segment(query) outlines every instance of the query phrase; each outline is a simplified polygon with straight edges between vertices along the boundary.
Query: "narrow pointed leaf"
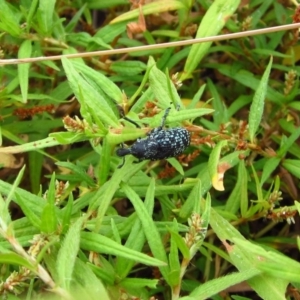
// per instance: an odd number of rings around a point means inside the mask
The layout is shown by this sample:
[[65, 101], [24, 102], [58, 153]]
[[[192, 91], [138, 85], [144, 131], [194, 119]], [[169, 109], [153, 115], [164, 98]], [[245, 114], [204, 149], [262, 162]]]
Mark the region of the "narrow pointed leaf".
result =
[[260, 124], [264, 109], [264, 104], [267, 91], [267, 86], [273, 59], [271, 57], [268, 65], [264, 73], [257, 89], [254, 96], [253, 101], [250, 108], [249, 119], [249, 133], [250, 141], [253, 142], [256, 133]]
[[[29, 62], [24, 64], [19, 64], [18, 67], [18, 74], [20, 85], [22, 96], [22, 102], [25, 103], [27, 102], [28, 89], [29, 71], [30, 66]], [[21, 46], [18, 53], [18, 58], [20, 59], [25, 58], [29, 58], [31, 55], [32, 51], [32, 47], [31, 40], [25, 40], [21, 45]]]
[[[68, 80], [73, 91], [77, 98], [83, 105], [88, 107], [91, 114], [94, 115], [95, 119], [99, 119], [109, 125], [113, 127], [118, 127], [119, 123], [117, 118], [112, 109], [105, 100], [100, 93], [96, 90], [78, 73], [74, 67], [72, 62], [65, 58], [63, 58], [62, 61]], [[89, 116], [83, 116], [87, 119], [89, 119]]]
[[1, 253], [0, 256], [0, 263], [3, 264], [12, 264], [25, 267], [30, 270], [34, 272], [36, 271], [36, 268], [26, 259], [19, 255], [15, 253]]
[[220, 155], [222, 147], [226, 146], [227, 145], [227, 141], [223, 140], [224, 141], [219, 142], [212, 151], [209, 158], [208, 165], [208, 166], [213, 187], [217, 190], [222, 191], [224, 190], [223, 180], [224, 174], [224, 172], [221, 172], [218, 167], [220, 162]]
[[[240, 0], [215, 0], [209, 8], [202, 20], [197, 32], [196, 38], [213, 36], [218, 34], [232, 14], [234, 13], [240, 3]], [[184, 80], [189, 77], [192, 73], [199, 65], [199, 63], [202, 59], [207, 53], [212, 43], [213, 42], [206, 42], [193, 45], [187, 59], [185, 64], [184, 71], [180, 79]]]
[[82, 218], [78, 218], [75, 223], [71, 225], [65, 237], [61, 247], [58, 254], [56, 267], [59, 280], [61, 286], [66, 289], [69, 289], [72, 279], [72, 275], [78, 251], [79, 251], [80, 239], [80, 233], [82, 224], [84, 219]]
[[[167, 263], [166, 251], [156, 226], [155, 225], [152, 218], [147, 211], [145, 207], [143, 202], [133, 189], [123, 182], [122, 189], [125, 193], [133, 205], [137, 213], [140, 220], [149, 245], [154, 257], [162, 261]], [[160, 270], [165, 279], [168, 280], [169, 268], [166, 266], [160, 268]]]
[[81, 248], [85, 250], [114, 255], [117, 256], [121, 256], [134, 261], [134, 262], [138, 262], [142, 263], [146, 265], [157, 266], [165, 266], [167, 263], [160, 260], [149, 256], [138, 251], [133, 250], [126, 247], [102, 235], [90, 232], [81, 232]]

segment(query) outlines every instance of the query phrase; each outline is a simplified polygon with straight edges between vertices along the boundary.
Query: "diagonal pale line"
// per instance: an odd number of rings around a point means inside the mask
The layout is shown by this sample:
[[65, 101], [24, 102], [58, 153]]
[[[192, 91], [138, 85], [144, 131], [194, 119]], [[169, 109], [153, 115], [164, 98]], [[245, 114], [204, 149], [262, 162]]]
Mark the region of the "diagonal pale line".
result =
[[15, 59], [4, 59], [0, 60], [0, 66], [3, 65], [19, 64], [36, 62], [50, 60], [59, 60], [63, 57], [68, 58], [77, 58], [110, 55], [150, 50], [164, 48], [169, 48], [173, 47], [189, 45], [206, 42], [226, 40], [252, 36], [281, 31], [296, 29], [300, 27], [300, 23], [293, 23], [295, 24], [282, 25], [268, 28], [245, 31], [241, 32], [209, 37], [192, 39], [181, 41], [162, 43], [151, 45], [140, 46], [109, 50], [105, 50], [90, 52], [70, 54], [63, 55], [47, 56], [35, 57], [31, 58]]

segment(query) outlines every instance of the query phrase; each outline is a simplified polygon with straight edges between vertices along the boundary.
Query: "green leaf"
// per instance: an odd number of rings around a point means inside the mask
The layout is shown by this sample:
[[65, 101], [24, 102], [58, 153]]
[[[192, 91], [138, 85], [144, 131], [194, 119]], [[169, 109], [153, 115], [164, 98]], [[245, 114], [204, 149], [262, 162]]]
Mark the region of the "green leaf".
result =
[[94, 273], [90, 265], [84, 262], [79, 259], [76, 259], [73, 274], [73, 282], [75, 282], [75, 288], [71, 288], [71, 292], [73, 296], [73, 299], [80, 299], [99, 300], [99, 294], [102, 300], [111, 300], [109, 294], [104, 285]]
[[127, 278], [123, 280], [122, 279], [121, 286], [124, 287], [133, 288], [138, 289], [142, 287], [148, 287], [152, 289], [155, 289], [159, 283], [159, 280], [155, 279], [134, 278], [133, 278]]
[[[137, 216], [135, 222], [126, 241], [125, 246], [129, 248], [137, 251], [141, 251], [146, 241], [145, 235], [143, 230], [141, 230], [141, 221]], [[126, 277], [135, 263], [123, 257], [118, 257], [116, 264], [116, 272], [120, 278], [126, 278]], [[154, 203], [155, 182], [153, 178], [149, 184], [146, 195], [144, 203], [146, 209], [149, 215], [152, 215], [153, 211]]]
[[300, 160], [289, 159], [285, 159], [282, 164], [284, 168], [294, 175], [295, 176], [300, 179]]
[[264, 104], [267, 91], [268, 81], [271, 68], [273, 60], [272, 57], [271, 57], [268, 65], [264, 73], [257, 89], [254, 96], [253, 101], [250, 108], [249, 117], [249, 134], [250, 140], [253, 144], [256, 132], [260, 124], [264, 109]]
[[[232, 226], [228, 221], [223, 218], [213, 209], [211, 209], [211, 220], [210, 224], [220, 240], [225, 241], [228, 241], [232, 243], [236, 242], [238, 240], [247, 242], [247, 250], [242, 250], [235, 245], [231, 246], [226, 242], [225, 245], [229, 254], [233, 264], [237, 267], [240, 272], [243, 272], [249, 269], [253, 268], [259, 270], [257, 264], [259, 261], [260, 257], [254, 254], [251, 250], [254, 245], [249, 242], [241, 235], [239, 231]], [[261, 275], [258, 275], [248, 280], [249, 285], [255, 290], [262, 299], [270, 300], [273, 299], [285, 299], [284, 295], [287, 285], [287, 281], [280, 279], [277, 277], [267, 275], [262, 273]]]
[[[39, 229], [35, 228], [31, 223], [26, 217], [23, 217], [23, 218], [16, 220], [12, 222], [10, 227], [9, 228], [8, 234], [13, 234], [20, 244], [20, 245], [24, 247], [28, 247], [31, 246], [30, 242], [33, 238], [33, 236], [40, 233]], [[7, 249], [11, 249], [11, 245], [1, 239], [1, 240], [0, 244]], [[13, 233], [12, 231], [13, 228]]]
[[[249, 269], [239, 272], [232, 273], [222, 277], [210, 280], [201, 285], [192, 291], [189, 298], [194, 299], [208, 299], [222, 291], [226, 290], [226, 289], [235, 285], [251, 278], [252, 278], [260, 273], [260, 271], [253, 268], [249, 268]], [[178, 299], [182, 300], [184, 300], [187, 298], [185, 297], [183, 297]]]
[[42, 33], [47, 35], [50, 36], [53, 30], [53, 19], [54, 11], [56, 0], [40, 0], [38, 9], [37, 14], [36, 14], [39, 26], [38, 27], [42, 32]]
[[267, 179], [271, 177], [270, 176], [275, 169], [277, 168], [280, 163], [281, 159], [280, 158], [276, 156], [277, 157], [272, 157], [266, 161], [266, 162], [263, 167], [263, 170], [261, 180], [261, 187]]
[[173, 236], [171, 236], [170, 247], [169, 259], [170, 273], [168, 279], [169, 277], [169, 282], [172, 287], [173, 287], [179, 284], [181, 277], [180, 279], [180, 274], [181, 270], [179, 257], [178, 252], [177, 244], [173, 238]]
[[[99, 256], [99, 266], [97, 266], [91, 263], [87, 263], [87, 264], [92, 271], [106, 284], [109, 285], [113, 285], [115, 282], [117, 277], [115, 273], [116, 273], [113, 266], [102, 256]], [[119, 259], [120, 257], [116, 258]], [[122, 280], [122, 278], [119, 279]]]
[[[10, 200], [6, 202], [9, 203], [12, 196], [12, 198], [17, 204], [21, 206], [23, 213], [28, 212], [31, 217], [33, 218], [26, 222], [29, 227], [29, 222], [39, 229], [40, 225], [40, 216], [44, 207], [45, 207], [46, 203], [44, 199], [24, 190], [20, 188], [15, 187], [19, 182], [21, 176], [18, 176], [13, 186], [10, 184], [0, 180], [0, 189], [3, 194], [8, 196], [8, 200]], [[19, 238], [22, 238], [22, 229], [25, 225], [21, 225], [20, 230], [20, 234]], [[24, 221], [22, 219], [12, 222], [15, 224]], [[30, 229], [31, 234], [32, 232], [36, 233], [36, 229], [32, 227]], [[23, 174], [24, 168], [23, 168], [19, 175]], [[24, 239], [28, 244], [28, 240]], [[16, 233], [17, 237], [19, 233]]]
[[95, 39], [99, 38], [105, 43], [109, 44], [114, 41], [114, 39], [122, 34], [122, 33], [126, 32], [126, 28], [127, 22], [121, 22], [119, 23], [113, 24], [109, 24], [100, 28], [94, 36], [93, 38]]
[[47, 203], [46, 206], [45, 206], [41, 216], [41, 221], [40, 230], [44, 233], [49, 233], [47, 234], [53, 233], [56, 231], [57, 227], [57, 219], [56, 212], [54, 204], [50, 203]]
[[18, 16], [15, 10], [14, 12], [11, 8], [7, 3], [7, 1], [1, 0], [0, 1], [0, 8], [1, 6], [0, 13], [0, 30], [4, 31], [15, 37], [19, 37], [22, 31], [18, 20]]
[[297, 210], [300, 215], [300, 205], [298, 201], [295, 201], [294, 203]]
[[81, 217], [76, 220], [74, 224], [71, 225], [63, 241], [57, 257], [56, 267], [60, 285], [65, 289], [69, 290], [72, 279], [72, 275], [78, 251], [79, 251], [81, 226], [85, 218]]
[[80, 244], [82, 249], [90, 251], [94, 251], [98, 253], [103, 253], [118, 256], [124, 257], [131, 260], [147, 265], [154, 266], [164, 266], [167, 264], [162, 261], [137, 251], [133, 250], [121, 245], [118, 243], [102, 235], [90, 232], [81, 232], [81, 242]]
[[[142, 227], [148, 243], [154, 257], [166, 263], [168, 262], [167, 258], [165, 248], [161, 240], [161, 238], [151, 216], [147, 211], [145, 207], [143, 202], [133, 189], [128, 185], [122, 182], [121, 187], [124, 192], [133, 205], [138, 216], [142, 224]], [[170, 269], [166, 266], [162, 266], [164, 267], [160, 267], [160, 270], [165, 279], [168, 281]]]
[[[184, 4], [180, 1], [176, 0], [169, 0], [167, 1], [157, 1], [149, 3], [142, 5], [142, 11], [144, 16], [148, 15], [149, 14], [158, 14], [162, 12], [181, 9], [185, 8]], [[136, 18], [138, 18], [140, 12], [138, 8], [122, 14], [111, 21], [111, 24], [130, 20]]]
[[242, 159], [239, 163], [237, 179], [236, 183], [226, 203], [225, 210], [234, 214], [239, 210], [239, 207], [241, 210], [241, 214], [244, 218], [248, 208], [248, 176], [247, 171], [245, 165], [245, 163]]
[[284, 141], [281, 146], [277, 153], [279, 157], [283, 157], [290, 149], [298, 138], [299, 138], [300, 134], [300, 127], [293, 129], [293, 133], [285, 140]]
[[[200, 170], [198, 176], [201, 180], [201, 191], [196, 192], [196, 196], [190, 197], [188, 199], [183, 205], [180, 212], [180, 216], [183, 218], [187, 218], [192, 211], [194, 207], [195, 199], [199, 199], [199, 201], [204, 194], [211, 188], [210, 174], [206, 163], [196, 167]], [[223, 164], [223, 163], [228, 164], [232, 167], [240, 162], [240, 155], [248, 156], [248, 151], [236, 151], [228, 155], [227, 155], [220, 160], [220, 163]], [[170, 191], [180, 191], [175, 185], [172, 190], [168, 185], [162, 189], [165, 191], [169, 190]], [[195, 184], [195, 180], [191, 181], [190, 179], [185, 182], [185, 185], [190, 185], [190, 183], [193, 188]], [[156, 193], [158, 194], [160, 187], [156, 187]], [[181, 188], [183, 187], [181, 184]]]
[[110, 144], [108, 142], [106, 136], [102, 141], [102, 145], [100, 155], [100, 159], [99, 163], [98, 174], [97, 179], [98, 177], [98, 182], [99, 186], [103, 185], [108, 180], [110, 173], [110, 163], [112, 155], [112, 148]]
[[212, 100], [212, 107], [214, 107], [215, 111], [213, 115], [214, 120], [214, 124], [219, 128], [221, 124], [225, 124], [225, 123], [229, 122], [229, 118], [226, 106], [225, 105], [221, 99], [220, 95], [215, 84], [209, 79], [208, 78], [207, 85], [209, 90], [211, 94]]
[[80, 18], [81, 18], [83, 14], [86, 9], [87, 5], [87, 3], [84, 3], [80, 8], [75, 14], [72, 18], [68, 24], [65, 28], [65, 31], [70, 34], [72, 33], [74, 29], [78, 24], [80, 22]]
[[235, 237], [243, 239], [245, 238], [240, 234], [238, 230], [233, 227], [229, 222], [220, 215], [219, 214], [215, 209], [211, 208], [211, 222], [210, 224], [220, 240], [227, 240], [232, 241], [232, 238]]
[[183, 176], [184, 175], [184, 171], [182, 166], [180, 162], [177, 159], [173, 157], [174, 158], [168, 158], [167, 161], [169, 162], [171, 166], [175, 168], [175, 170]]
[[[215, 112], [214, 111], [213, 109], [201, 108], [196, 108], [194, 109], [181, 109], [178, 111], [174, 109], [171, 110], [166, 120], [166, 125], [168, 125], [174, 123], [180, 123], [187, 120], [192, 119]], [[147, 123], [148, 122], [149, 122], [149, 126], [152, 128], [158, 127], [161, 123], [162, 117], [165, 112], [164, 111], [154, 117], [150, 118], [144, 118], [143, 121]]]
[[259, 56], [263, 56], [264, 55], [269, 57], [272, 56], [284, 58], [289, 58], [292, 56], [284, 54], [280, 52], [268, 49], [261, 49], [255, 48], [257, 49], [253, 49], [252, 52], [261, 55]]
[[60, 144], [54, 139], [56, 138], [48, 137], [47, 138], [32, 142], [26, 143], [22, 145], [13, 146], [2, 148], [0, 148], [0, 156], [1, 154], [2, 153], [18, 153], [41, 149], [58, 145]]
[[4, 200], [0, 192], [0, 224], [1, 232], [5, 233], [6, 236], [8, 228], [8, 227], [11, 222], [11, 218], [10, 213], [5, 201]]
[[48, 189], [47, 198], [47, 203], [43, 210], [41, 217], [41, 226], [40, 228], [42, 232], [50, 234], [55, 232], [57, 228], [57, 223], [58, 223], [55, 203], [56, 197], [55, 199], [56, 194], [55, 177], [55, 173], [52, 173], [50, 184]]
[[183, 238], [179, 233], [174, 231], [175, 230], [170, 229], [169, 231], [171, 235], [172, 238], [176, 244], [178, 248], [182, 254], [184, 258], [188, 260], [190, 257], [190, 252], [188, 247], [185, 242]]
[[31, 185], [31, 189], [34, 194], [38, 194], [38, 193], [40, 189], [40, 183], [44, 159], [45, 158], [42, 153], [40, 153], [37, 151], [32, 151], [28, 153], [29, 169], [29, 173]]
[[[244, 69], [240, 69], [236, 70], [233, 65], [221, 64], [217, 64], [216, 67], [220, 73], [233, 79], [242, 85], [250, 88], [254, 91], [257, 91], [257, 89], [260, 84], [260, 80], [254, 76], [254, 74], [249, 71]], [[266, 97], [269, 101], [278, 105], [283, 105], [281, 104], [285, 102], [286, 98], [283, 94], [274, 89], [269, 86], [268, 85], [267, 90]]]
[[[104, 98], [77, 72], [73, 65], [73, 63], [65, 58], [62, 58], [62, 62], [71, 87], [78, 100], [83, 104], [81, 105], [86, 105], [89, 109], [90, 114], [96, 119], [100, 118], [99, 119], [109, 125], [113, 127], [118, 127], [119, 123], [117, 118], [113, 111]], [[89, 119], [89, 116], [84, 116], [84, 118]]]
[[69, 195], [68, 201], [66, 205], [62, 211], [62, 233], [66, 233], [69, 228], [71, 219], [73, 204], [74, 198], [73, 200], [73, 195], [71, 192]]
[[[227, 21], [239, 6], [240, 2], [239, 0], [215, 0], [209, 8], [202, 19], [202, 20], [197, 32], [196, 38], [200, 38], [212, 36], [217, 35], [220, 31], [225, 25]], [[199, 65], [199, 63], [202, 59], [207, 53], [212, 43], [213, 42], [206, 42], [193, 45], [187, 58], [186, 63], [184, 67], [184, 71], [180, 79], [182, 81], [188, 78], [192, 73]]]
[[[195, 203], [195, 210], [194, 208], [195, 213], [196, 213], [201, 216], [201, 229], [205, 231], [205, 233], [206, 233], [208, 226], [210, 222], [211, 208], [211, 198], [210, 193], [207, 193], [205, 201], [204, 199], [201, 199], [201, 201]], [[203, 243], [204, 238], [203, 236], [202, 241]]]
[[[29, 73], [30, 64], [29, 63], [25, 63], [23, 64], [19, 64], [18, 67], [18, 74], [20, 85], [22, 96], [22, 102], [25, 103], [27, 102], [28, 87]], [[25, 40], [21, 45], [19, 50], [18, 53], [18, 58], [20, 59], [31, 58], [32, 48], [31, 40]]]
[[145, 129], [135, 128], [124, 128], [121, 133], [121, 134], [110, 131], [106, 136], [107, 142], [111, 145], [121, 144], [122, 143], [128, 141], [133, 141], [140, 137], [144, 136], [146, 135], [146, 131]]
[[[166, 108], [170, 106], [170, 103], [173, 103], [175, 107], [178, 105], [182, 106], [181, 100], [174, 85], [166, 75], [157, 68], [154, 61], [152, 57], [150, 57], [148, 64], [148, 68], [151, 68], [149, 75], [149, 78], [150, 86], [155, 97], [158, 101], [158, 105], [162, 108]], [[175, 96], [175, 101], [174, 103], [173, 101], [173, 97]], [[169, 87], [171, 87], [171, 91], [169, 91]], [[169, 80], [169, 85], [168, 83]]]
[[80, 71], [81, 72], [86, 76], [96, 83], [99, 88], [107, 95], [112, 99], [119, 103], [121, 103], [123, 100], [124, 95], [117, 85], [113, 82], [106, 76], [101, 73], [96, 71], [88, 66], [84, 64], [80, 63], [76, 61], [72, 61], [72, 63], [76, 70]]
[[252, 97], [249, 95], [241, 95], [236, 99], [234, 99], [234, 100], [231, 104], [227, 111], [228, 113], [228, 117], [231, 118], [233, 117], [235, 113], [237, 113], [240, 109], [249, 104], [252, 102]]
[[299, 101], [293, 101], [288, 103], [288, 107], [292, 108], [298, 111], [300, 111], [300, 105]]
[[209, 193], [208, 192], [206, 199], [198, 202], [195, 206], [195, 213], [191, 215], [190, 219], [196, 218], [201, 221], [200, 222], [201, 231], [197, 232], [197, 241], [196, 241], [191, 245], [190, 250], [190, 256], [192, 259], [199, 250], [202, 245], [205, 238], [208, 227], [210, 220], [211, 202], [211, 198]]
[[53, 172], [51, 176], [51, 178], [47, 194], [47, 202], [52, 204], [55, 205], [56, 196], [56, 192], [55, 177], [55, 172]]
[[251, 23], [253, 27], [254, 26], [260, 22], [262, 17], [270, 7], [270, 6], [275, 4], [274, 3], [272, 0], [264, 0], [266, 1], [261, 1], [259, 4], [261, 3], [261, 5], [260, 5], [254, 10], [252, 18], [253, 18]]
[[[144, 91], [146, 84], [148, 84], [149, 75], [151, 68], [147, 68], [143, 78], [139, 86], [139, 87], [130, 98], [128, 101], [128, 106], [131, 107], [131, 112], [140, 112], [144, 107], [147, 101], [151, 101], [152, 100], [154, 96], [153, 95], [152, 89], [149, 87]], [[140, 94], [140, 98], [136, 101], [136, 99]]]
[[264, 200], [261, 186], [259, 182], [259, 179], [255, 169], [253, 165], [251, 165], [251, 167], [253, 174], [254, 180], [255, 182], [257, 195], [258, 201], [262, 201]]
[[71, 132], [59, 132], [55, 133], [50, 133], [49, 135], [49, 139], [51, 138], [52, 141], [56, 141], [57, 144], [63, 144], [61, 145], [68, 144], [72, 144], [74, 143], [83, 141], [88, 140], [88, 138], [84, 133], [78, 132], [77, 133]]
[[222, 191], [224, 190], [223, 179], [223, 177], [221, 177], [224, 173], [225, 172], [219, 173], [221, 172], [217, 169], [220, 163], [220, 159], [221, 149], [227, 145], [227, 141], [226, 140], [222, 140], [215, 146], [210, 155], [208, 163], [208, 166], [213, 187], [217, 190]]
[[32, 24], [32, 20], [37, 8], [39, 1], [40, 0], [33, 0], [32, 2], [31, 0], [30, 8], [26, 17], [26, 26], [27, 24], [26, 28], [27, 32], [31, 32], [30, 31]]
[[41, 225], [41, 217], [35, 211], [35, 210], [30, 209], [30, 204], [32, 203], [29, 203], [23, 199], [23, 197], [18, 194], [15, 195], [17, 201], [16, 201], [20, 207], [21, 207], [22, 211], [29, 220], [33, 226], [39, 229], [40, 229]]
[[[16, 179], [15, 180], [13, 184], [13, 185], [8, 184], [9, 188], [10, 186], [9, 193], [8, 192], [6, 202], [7, 208], [8, 208], [11, 201], [17, 189], [17, 187], [20, 183], [23, 178], [24, 173], [26, 168], [25, 164], [19, 172]], [[1, 192], [5, 193], [4, 192], [4, 189], [1, 189], [0, 187]], [[31, 193], [28, 193], [28, 195], [31, 195]]]
[[122, 243], [120, 233], [117, 227], [113, 218], [111, 220], [111, 226], [113, 237], [114, 240], [121, 245]]
[[11, 264], [15, 265], [22, 266], [34, 272], [36, 272], [36, 267], [31, 264], [28, 260], [19, 255], [15, 253], [1, 253], [0, 256], [0, 263], [3, 264]]
[[206, 84], [202, 84], [201, 86], [193, 97], [192, 101], [191, 101], [187, 107], [188, 109], [195, 108], [196, 108], [199, 103], [199, 98], [200, 100], [202, 96], [206, 87]]
[[61, 167], [66, 168], [70, 170], [84, 182], [88, 185], [93, 187], [94, 186], [96, 185], [93, 180], [87, 173], [87, 172], [82, 166], [67, 162], [58, 162], [55, 164]]
[[114, 62], [110, 65], [110, 69], [118, 74], [129, 76], [131, 76], [139, 74], [146, 70], [147, 66], [146, 64], [140, 61], [132, 61], [129, 60], [125, 61], [118, 61]]
[[200, 201], [202, 196], [201, 185], [201, 180], [196, 178], [192, 190], [184, 203], [181, 207], [179, 213], [180, 218], [182, 218], [186, 220], [189, 217], [193, 210], [196, 201]]
[[248, 254], [248, 255], [252, 260], [256, 267], [260, 270], [278, 279], [282, 279], [282, 281], [295, 282], [300, 283], [300, 263], [280, 253], [273, 251], [267, 251], [261, 247], [257, 245], [253, 244], [249, 242], [234, 238], [233, 240], [237, 247], [242, 251]]

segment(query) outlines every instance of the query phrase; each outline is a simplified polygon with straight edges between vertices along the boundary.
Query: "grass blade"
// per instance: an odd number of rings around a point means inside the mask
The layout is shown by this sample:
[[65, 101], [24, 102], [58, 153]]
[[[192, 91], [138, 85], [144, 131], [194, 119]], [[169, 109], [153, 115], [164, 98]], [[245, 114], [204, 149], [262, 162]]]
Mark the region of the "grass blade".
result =
[[271, 68], [273, 59], [271, 57], [268, 65], [264, 73], [257, 89], [254, 96], [253, 101], [250, 108], [249, 119], [249, 131], [250, 141], [253, 143], [255, 135], [261, 121], [264, 109], [264, 104], [267, 91], [267, 85]]
[[66, 235], [58, 254], [56, 267], [60, 285], [65, 289], [69, 289], [72, 278], [72, 275], [78, 251], [79, 251], [80, 239], [80, 233], [82, 224], [84, 219], [83, 217], [77, 219], [75, 223], [71, 225]]
[[[20, 85], [22, 96], [22, 102], [25, 103], [27, 102], [28, 88], [29, 72], [30, 64], [28, 63], [24, 63], [26, 64], [22, 64], [18, 65], [18, 74]], [[32, 51], [32, 47], [31, 40], [25, 40], [21, 45], [18, 54], [18, 58], [20, 59], [25, 58], [29, 58], [31, 55]]]

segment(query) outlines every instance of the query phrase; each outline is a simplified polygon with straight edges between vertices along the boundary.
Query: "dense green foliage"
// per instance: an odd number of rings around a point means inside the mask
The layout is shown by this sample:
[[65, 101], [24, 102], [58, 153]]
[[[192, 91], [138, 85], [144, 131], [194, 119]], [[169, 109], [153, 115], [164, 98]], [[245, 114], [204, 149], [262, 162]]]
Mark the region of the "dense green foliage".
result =
[[[300, 163], [299, 128], [299, 58], [298, 29], [248, 36], [246, 31], [299, 22], [299, 13], [289, 1], [257, 0], [251, 1], [227, 0], [159, 0], [155, 1], [99, 0], [78, 0], [74, 1], [36, 0], [0, 1], [0, 77], [0, 133], [2, 145], [0, 149], [0, 293], [9, 299], [220, 299], [227, 297], [234, 299], [284, 299], [299, 296], [297, 289], [300, 285], [299, 242], [296, 237], [298, 228]], [[123, 160], [114, 152], [120, 144], [127, 146], [160, 125], [165, 109], [172, 107], [166, 121], [166, 127], [184, 126], [191, 134], [191, 144], [181, 156], [165, 160], [136, 162], [135, 157], [127, 156], [123, 167], [117, 168]], [[134, 49], [130, 48], [245, 31], [243, 37], [182, 46]], [[87, 53], [101, 50], [109, 51], [104, 53]], [[122, 50], [110, 53], [113, 48]]]

